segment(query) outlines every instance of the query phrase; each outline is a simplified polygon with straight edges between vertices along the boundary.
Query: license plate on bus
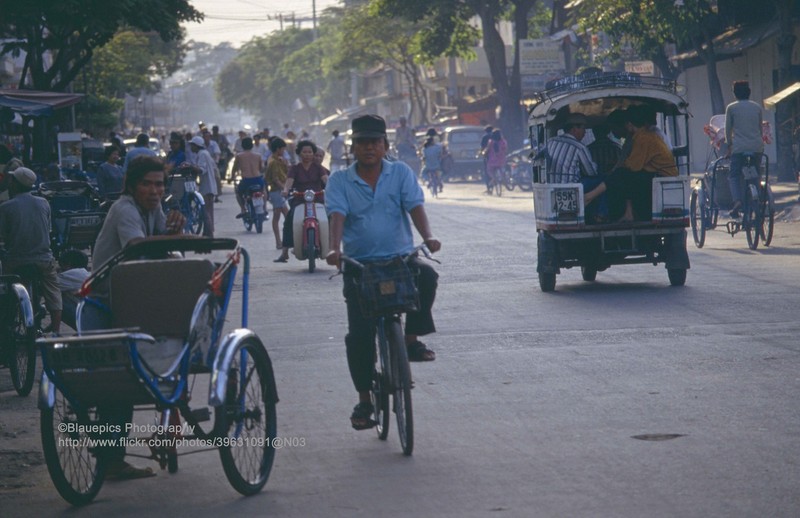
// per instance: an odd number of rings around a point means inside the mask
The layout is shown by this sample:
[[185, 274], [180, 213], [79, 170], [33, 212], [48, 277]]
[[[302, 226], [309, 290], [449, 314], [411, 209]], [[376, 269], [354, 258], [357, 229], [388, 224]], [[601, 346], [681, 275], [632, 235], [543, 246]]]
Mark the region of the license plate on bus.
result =
[[185, 193], [186, 192], [195, 192], [197, 188], [196, 183], [197, 182], [193, 181], [189, 180], [190, 181], [185, 181], [184, 186]]
[[99, 225], [102, 221], [99, 215], [92, 216], [74, 217], [70, 218], [70, 226], [94, 226]]
[[561, 214], [578, 214], [578, 189], [570, 188], [568, 189], [555, 189], [552, 194], [553, 196], [553, 208], [556, 213]]

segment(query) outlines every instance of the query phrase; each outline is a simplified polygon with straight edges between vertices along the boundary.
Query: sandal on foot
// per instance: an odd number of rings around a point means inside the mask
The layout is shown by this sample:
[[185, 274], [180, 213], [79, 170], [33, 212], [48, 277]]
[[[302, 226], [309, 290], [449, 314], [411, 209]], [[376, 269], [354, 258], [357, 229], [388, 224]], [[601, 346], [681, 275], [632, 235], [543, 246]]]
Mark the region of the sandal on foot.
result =
[[127, 480], [131, 480], [156, 476], [156, 474], [150, 467], [144, 468], [137, 468], [126, 462], [122, 462], [119, 466], [109, 467], [106, 473], [106, 479], [111, 480], [116, 480], [120, 481]]
[[435, 352], [427, 348], [425, 344], [419, 341], [415, 341], [407, 346], [408, 354], [408, 358], [410, 362], [422, 362], [433, 361], [437, 358]]
[[372, 428], [377, 425], [377, 421], [372, 418], [374, 411], [372, 404], [368, 402], [361, 402], [354, 407], [354, 408], [350, 418], [352, 427], [356, 430], [363, 430]]
[[285, 256], [281, 255], [281, 256], [274, 260], [273, 262], [278, 263], [284, 263], [288, 262], [288, 256]]

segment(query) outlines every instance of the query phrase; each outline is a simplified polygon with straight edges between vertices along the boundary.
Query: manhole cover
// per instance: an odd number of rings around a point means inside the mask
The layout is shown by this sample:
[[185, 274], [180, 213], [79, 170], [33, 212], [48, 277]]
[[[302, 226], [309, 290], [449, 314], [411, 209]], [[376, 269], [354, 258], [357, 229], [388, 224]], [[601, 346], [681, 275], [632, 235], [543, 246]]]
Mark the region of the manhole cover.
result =
[[685, 436], [685, 434], [643, 434], [631, 436], [633, 438], [638, 440], [651, 441], [662, 441], [674, 439]]

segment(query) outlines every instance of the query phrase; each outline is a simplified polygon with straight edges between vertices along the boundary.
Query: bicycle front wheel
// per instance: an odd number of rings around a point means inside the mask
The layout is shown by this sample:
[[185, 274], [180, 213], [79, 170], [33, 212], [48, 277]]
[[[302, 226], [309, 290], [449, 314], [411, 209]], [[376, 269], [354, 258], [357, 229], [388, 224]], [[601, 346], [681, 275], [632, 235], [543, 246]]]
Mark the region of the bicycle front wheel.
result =
[[389, 344], [393, 382], [393, 405], [403, 454], [409, 457], [412, 453], [414, 444], [412, 400], [411, 395], [412, 382], [410, 369], [402, 326], [399, 317], [385, 319], [386, 334]]
[[203, 229], [205, 216], [205, 210], [204, 205], [200, 202], [196, 196], [189, 196], [184, 213], [186, 217], [186, 232], [196, 235], [200, 235]]
[[23, 305], [25, 299], [16, 298], [16, 303], [13, 312], [10, 328], [11, 333], [8, 351], [10, 357], [6, 360], [10, 370], [12, 383], [19, 396], [26, 396], [31, 392], [34, 382], [36, 361], [35, 334], [34, 328], [26, 325]]
[[758, 197], [752, 188], [748, 186], [746, 193], [744, 204], [743, 225], [745, 229], [748, 246], [752, 250], [757, 250], [760, 238], [763, 234], [763, 218]]
[[215, 413], [215, 430], [220, 436], [219, 453], [226, 477], [235, 490], [246, 496], [258, 493], [266, 483], [270, 474], [275, 455], [274, 442], [277, 427], [275, 403], [272, 399], [268, 388], [272, 381], [273, 374], [265, 351], [259, 342], [252, 337], [242, 341], [235, 353], [228, 371], [228, 382], [224, 404]]
[[316, 232], [314, 228], [308, 228], [306, 236], [307, 240], [306, 247], [306, 253], [308, 261], [308, 273], [314, 273], [315, 269], [315, 263], [317, 254], [316, 247]]
[[94, 435], [89, 435], [86, 431], [101, 424], [98, 418], [96, 408], [78, 412], [57, 388], [55, 394], [55, 402], [53, 408], [43, 408], [40, 412], [40, 423], [43, 452], [50, 477], [59, 494], [69, 503], [76, 506], [86, 505], [92, 501], [101, 489], [105, 476], [106, 463], [98, 453], [98, 448], [90, 446], [89, 441], [98, 437]]
[[373, 406], [377, 424], [375, 428], [380, 440], [386, 440], [388, 436], [390, 419], [389, 406], [389, 396], [391, 387], [390, 376], [390, 365], [388, 353], [388, 346], [385, 333], [378, 333], [378, 368], [374, 374], [371, 395], [371, 402]]

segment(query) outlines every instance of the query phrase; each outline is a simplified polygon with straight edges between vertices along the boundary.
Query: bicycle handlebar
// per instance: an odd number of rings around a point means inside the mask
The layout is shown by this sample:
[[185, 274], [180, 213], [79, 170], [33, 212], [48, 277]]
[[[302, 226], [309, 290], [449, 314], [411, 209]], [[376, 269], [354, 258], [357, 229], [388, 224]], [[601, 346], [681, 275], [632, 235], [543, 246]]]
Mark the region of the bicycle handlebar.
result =
[[[441, 261], [435, 259], [425, 243], [421, 243], [415, 247], [412, 251], [405, 255], [401, 255], [403, 262], [406, 263], [419, 252], [421, 251], [426, 258], [441, 265]], [[366, 266], [357, 260], [343, 254], [341, 254], [340, 259], [345, 262], [363, 270]], [[343, 273], [343, 271], [340, 267], [336, 274], [332, 275], [331, 279], [336, 276]]]

